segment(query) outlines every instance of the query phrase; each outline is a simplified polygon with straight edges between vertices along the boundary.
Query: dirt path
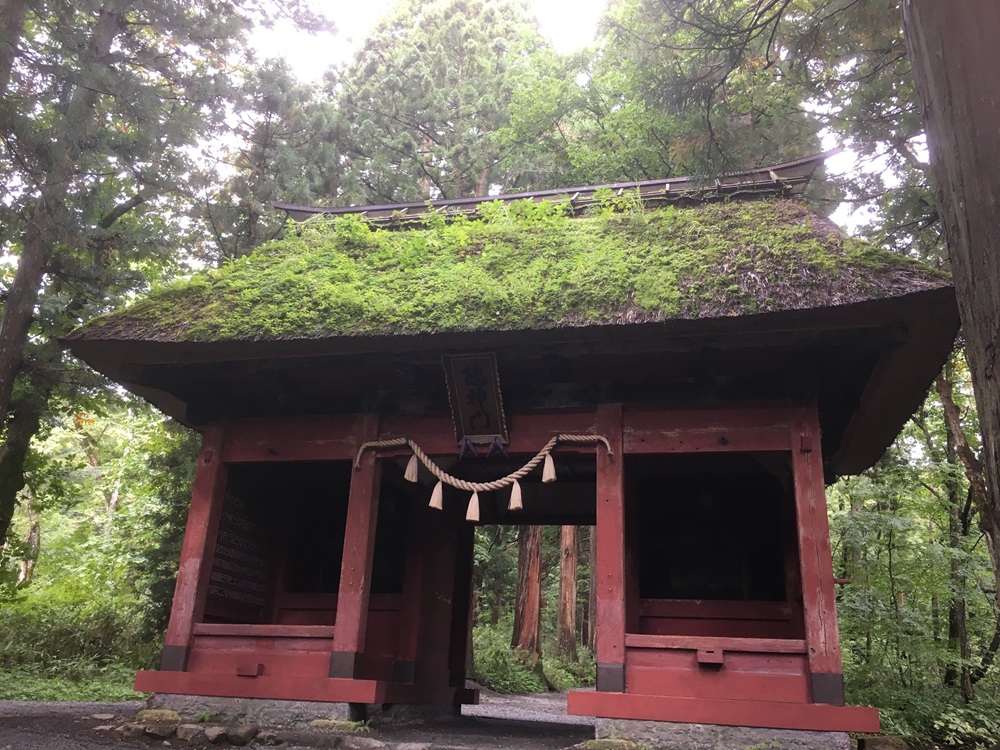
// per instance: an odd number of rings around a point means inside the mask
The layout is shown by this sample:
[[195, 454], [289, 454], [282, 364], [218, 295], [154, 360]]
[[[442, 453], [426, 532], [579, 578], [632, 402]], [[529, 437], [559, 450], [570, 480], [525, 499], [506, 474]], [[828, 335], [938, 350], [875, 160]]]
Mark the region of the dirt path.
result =
[[[565, 714], [565, 694], [543, 694], [524, 696], [503, 696], [486, 693], [480, 706], [465, 707], [462, 717], [447, 721], [373, 729], [363, 736], [345, 737], [341, 741], [330, 735], [298, 733], [285, 748], [334, 747], [383, 750], [426, 750], [450, 748], [456, 750], [488, 750], [503, 748], [515, 750], [560, 750], [593, 738], [592, 721], [582, 717], [570, 717]], [[164, 740], [156, 738], [125, 739], [108, 727], [129, 721], [144, 704], [138, 701], [122, 703], [41, 703], [0, 701], [0, 750], [146, 750], [165, 747]], [[169, 742], [171, 747], [186, 747], [188, 743], [174, 739]], [[93, 717], [106, 714], [114, 715], [113, 719]]]

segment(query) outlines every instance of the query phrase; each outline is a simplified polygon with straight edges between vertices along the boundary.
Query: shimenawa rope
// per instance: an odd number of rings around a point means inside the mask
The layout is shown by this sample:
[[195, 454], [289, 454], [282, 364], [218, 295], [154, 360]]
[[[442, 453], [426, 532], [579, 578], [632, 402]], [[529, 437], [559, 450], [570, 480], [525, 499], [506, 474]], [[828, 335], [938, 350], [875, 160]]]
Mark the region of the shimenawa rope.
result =
[[355, 469], [359, 468], [362, 455], [369, 449], [374, 449], [409, 446], [413, 454], [404, 476], [411, 482], [417, 482], [417, 476], [415, 460], [419, 460], [438, 481], [432, 493], [430, 505], [440, 510], [442, 506], [442, 483], [473, 493], [467, 513], [467, 520], [479, 521], [478, 492], [498, 490], [509, 486], [513, 487], [509, 508], [513, 510], [521, 509], [521, 495], [518, 480], [523, 478], [544, 461], [543, 482], [547, 483], [555, 481], [556, 477], [551, 452], [558, 443], [603, 443], [610, 458], [614, 456], [609, 441], [604, 435], [558, 434], [550, 439], [536, 455], [520, 468], [500, 479], [489, 482], [471, 482], [452, 476], [439, 467], [420, 447], [415, 441], [405, 437], [365, 442], [359, 449], [355, 461]]

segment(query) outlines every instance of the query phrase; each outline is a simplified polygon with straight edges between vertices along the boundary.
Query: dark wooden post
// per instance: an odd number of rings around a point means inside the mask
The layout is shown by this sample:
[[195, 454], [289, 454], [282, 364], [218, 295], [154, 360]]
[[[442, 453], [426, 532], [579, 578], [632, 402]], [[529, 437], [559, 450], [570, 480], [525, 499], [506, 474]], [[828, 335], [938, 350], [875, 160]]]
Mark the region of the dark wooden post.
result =
[[[336, 678], [353, 678], [358, 676], [358, 670], [364, 649], [370, 596], [373, 556], [379, 501], [381, 472], [375, 451], [366, 451], [353, 473], [350, 486], [334, 636], [329, 675]], [[354, 432], [358, 446], [378, 438], [378, 414], [364, 414], [359, 417]]]
[[214, 422], [205, 427], [194, 483], [171, 612], [160, 667], [164, 671], [186, 671], [193, 625], [202, 621], [226, 487], [227, 472], [221, 458], [225, 428], [222, 422]]
[[410, 519], [407, 537], [407, 546], [401, 602], [399, 637], [393, 675], [394, 681], [402, 683], [414, 683], [416, 674], [415, 667], [418, 657], [419, 639], [419, 625], [422, 615], [421, 607], [424, 589], [425, 562], [428, 557], [427, 547], [432, 536], [428, 530], [428, 513], [438, 511], [429, 511], [424, 504], [411, 509]]
[[596, 609], [595, 632], [597, 671], [597, 690], [604, 692], [625, 692], [625, 598], [626, 592], [625, 569], [625, 550], [623, 421], [621, 404], [599, 406], [596, 415], [596, 432], [608, 437], [614, 457], [610, 458], [602, 447], [596, 448], [596, 482], [597, 500], [596, 523], [596, 573], [593, 577], [593, 583], [596, 587]]
[[834, 590], [834, 580], [820, 441], [821, 436], [816, 407], [797, 409], [792, 420], [792, 452], [796, 510], [806, 637], [812, 702], [844, 706], [844, 688]]

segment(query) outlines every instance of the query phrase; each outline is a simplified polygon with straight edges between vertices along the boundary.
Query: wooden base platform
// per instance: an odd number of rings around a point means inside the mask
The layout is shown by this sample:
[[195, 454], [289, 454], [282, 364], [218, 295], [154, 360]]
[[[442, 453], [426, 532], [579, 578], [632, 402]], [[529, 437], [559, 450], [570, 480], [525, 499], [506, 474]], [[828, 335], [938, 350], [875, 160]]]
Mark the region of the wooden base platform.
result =
[[568, 698], [568, 714], [609, 718], [765, 728], [826, 731], [879, 733], [879, 713], [875, 708], [838, 706], [822, 704], [670, 697], [610, 692], [570, 691]]
[[133, 685], [136, 691], [168, 694], [182, 694], [221, 697], [316, 701], [340, 703], [438, 705], [479, 704], [479, 691], [467, 688], [437, 688], [378, 680], [320, 678], [296, 676], [288, 677], [262, 675], [254, 677], [234, 677], [186, 672], [152, 671], [138, 671]]

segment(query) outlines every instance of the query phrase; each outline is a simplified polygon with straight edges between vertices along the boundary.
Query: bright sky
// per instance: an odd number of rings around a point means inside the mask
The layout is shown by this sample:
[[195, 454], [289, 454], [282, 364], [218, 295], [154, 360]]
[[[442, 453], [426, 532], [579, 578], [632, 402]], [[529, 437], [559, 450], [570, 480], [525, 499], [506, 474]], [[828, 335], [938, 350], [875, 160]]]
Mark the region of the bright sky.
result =
[[[338, 28], [336, 35], [312, 35], [294, 32], [289, 25], [279, 25], [273, 30], [259, 32], [255, 43], [261, 55], [268, 57], [286, 57], [303, 82], [318, 80], [329, 66], [348, 60], [370, 30], [392, 5], [394, 0], [335, 0], [327, 3], [315, 2], [314, 6], [334, 21]], [[594, 41], [597, 22], [606, 4], [606, 0], [532, 0], [532, 6], [541, 26], [542, 33], [549, 38], [557, 50], [564, 53], [582, 48]]]

